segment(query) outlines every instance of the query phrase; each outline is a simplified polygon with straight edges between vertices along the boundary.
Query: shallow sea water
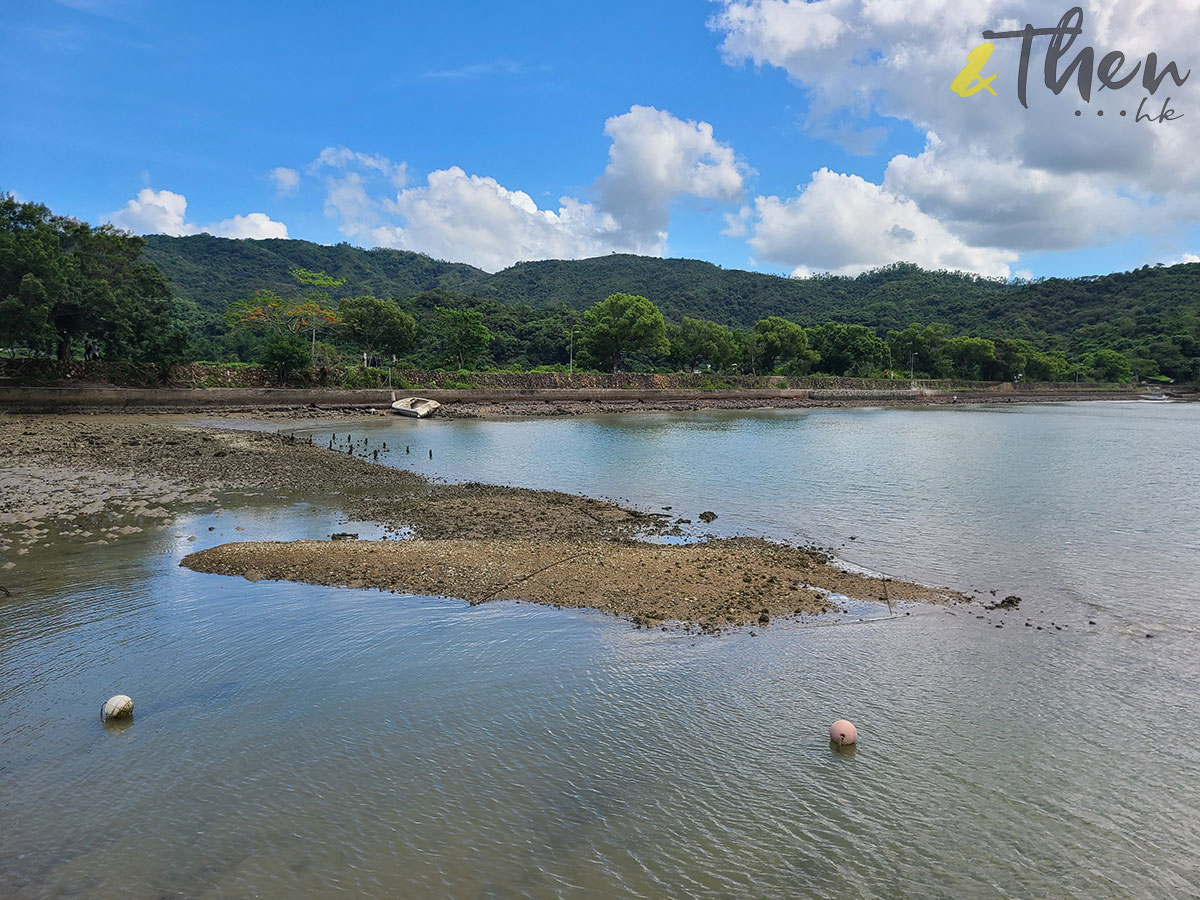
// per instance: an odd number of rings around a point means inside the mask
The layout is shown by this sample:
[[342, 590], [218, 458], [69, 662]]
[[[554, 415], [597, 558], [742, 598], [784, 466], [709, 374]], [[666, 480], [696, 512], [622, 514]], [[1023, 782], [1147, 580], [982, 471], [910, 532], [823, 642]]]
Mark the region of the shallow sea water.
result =
[[[678, 414], [484, 422], [369, 420], [310, 430], [320, 442], [347, 429], [393, 448], [384, 461], [447, 478], [505, 482], [615, 497], [689, 518], [712, 508], [716, 530], [822, 542], [858, 565], [933, 582], [1025, 597], [1015, 614], [914, 607], [895, 619], [809, 628], [788, 622], [713, 638], [638, 629], [602, 614], [506, 603], [470, 608], [455, 600], [224, 578], [179, 569], [184, 553], [227, 540], [319, 536], [346, 529], [376, 538], [378, 531], [317, 507], [225, 500], [221, 514], [183, 515], [172, 526], [101, 547], [36, 549], [1, 580], [15, 595], [0, 602], [0, 880], [3, 896], [324, 897], [338, 894], [410, 897], [1078, 897], [1200, 895], [1200, 656], [1195, 625], [1200, 602], [1200, 406], [1087, 404], [1054, 407]], [[135, 722], [119, 730], [98, 724], [99, 703], [117, 691], [135, 697]], [[852, 754], [830, 749], [827, 725], [843, 715], [857, 723], [862, 742]]]

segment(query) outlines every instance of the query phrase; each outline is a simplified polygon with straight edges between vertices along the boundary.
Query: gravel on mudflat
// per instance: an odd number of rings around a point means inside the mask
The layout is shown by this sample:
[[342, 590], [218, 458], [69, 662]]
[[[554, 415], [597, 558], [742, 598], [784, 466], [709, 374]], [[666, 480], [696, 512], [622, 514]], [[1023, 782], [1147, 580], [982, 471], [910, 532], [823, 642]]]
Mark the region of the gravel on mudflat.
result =
[[624, 616], [639, 625], [656, 625], [667, 621], [693, 623], [706, 630], [749, 624], [766, 625], [773, 619], [831, 612], [839, 609], [833, 594], [882, 602], [947, 602], [964, 599], [958, 594], [894, 580], [887, 581], [843, 571], [822, 552], [746, 538], [733, 538], [681, 545], [661, 545], [630, 541], [500, 540], [231, 542], [186, 556], [180, 565], [202, 572], [241, 576], [251, 580], [280, 580], [462, 598], [473, 605], [494, 600], [516, 600], [556, 606], [587, 607]]

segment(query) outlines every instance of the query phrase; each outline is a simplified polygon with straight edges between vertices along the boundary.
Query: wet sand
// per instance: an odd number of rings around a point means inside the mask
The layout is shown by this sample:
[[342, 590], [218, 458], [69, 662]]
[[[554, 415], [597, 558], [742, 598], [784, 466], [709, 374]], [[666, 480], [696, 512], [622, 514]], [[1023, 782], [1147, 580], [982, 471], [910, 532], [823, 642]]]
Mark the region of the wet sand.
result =
[[443, 484], [369, 461], [369, 443], [342, 453], [272, 432], [175, 425], [153, 417], [0, 416], [0, 529], [5, 532], [0, 565], [13, 569], [29, 545], [56, 531], [55, 540], [108, 541], [139, 530], [146, 519], [159, 524], [185, 505], [235, 504], [237, 492], [328, 502], [360, 520], [380, 522], [397, 540], [225, 544], [187, 557], [182, 564], [206, 572], [457, 597], [472, 603], [503, 599], [603, 610], [649, 625], [671, 620], [714, 630], [733, 625], [760, 625], [782, 616], [817, 614], [838, 609], [835, 594], [873, 602], [967, 600], [959, 593], [845, 572], [823, 551], [737, 537], [678, 545], [653, 544], [640, 539], [678, 533], [668, 518], [570, 494], [479, 484]]

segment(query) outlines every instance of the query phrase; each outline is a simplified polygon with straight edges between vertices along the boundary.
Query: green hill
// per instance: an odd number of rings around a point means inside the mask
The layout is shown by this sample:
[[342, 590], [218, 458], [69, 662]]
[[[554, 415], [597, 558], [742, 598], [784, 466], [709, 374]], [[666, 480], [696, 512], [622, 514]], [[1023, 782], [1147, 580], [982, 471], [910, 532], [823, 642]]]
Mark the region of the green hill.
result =
[[830, 320], [865, 325], [882, 334], [915, 323], [945, 322], [955, 334], [1028, 340], [1044, 349], [1080, 354], [1103, 348], [1118, 350], [1132, 360], [1154, 360], [1160, 372], [1189, 378], [1200, 355], [1200, 263], [1148, 268], [1102, 276], [1014, 284], [960, 273], [928, 271], [904, 262], [853, 277], [792, 278], [718, 267], [707, 262], [616, 254], [592, 259], [524, 262], [492, 275], [469, 265], [435, 261], [421, 254], [387, 249], [364, 250], [345, 244], [330, 246], [295, 240], [232, 240], [200, 235], [179, 238], [148, 236], [146, 254], [170, 280], [176, 293], [211, 315], [262, 287], [285, 291], [295, 286], [287, 272], [293, 265], [346, 278], [345, 293], [404, 298], [431, 291], [451, 292], [466, 304], [494, 310], [495, 302], [518, 309], [567, 307], [581, 311], [614, 292], [640, 293], [655, 302], [671, 322], [690, 315], [745, 329], [766, 316], [778, 315], [810, 327]]
[[147, 235], [145, 254], [168, 278], [177, 294], [208, 311], [221, 312], [233, 301], [249, 296], [261, 288], [287, 292], [296, 286], [288, 271], [296, 266], [345, 278], [348, 292], [386, 297], [405, 297], [431, 289], [462, 290], [465, 283], [487, 275], [470, 265], [439, 262], [421, 254], [387, 249], [364, 250], [345, 243], [331, 246], [296, 240], [256, 240], [220, 238], [205, 234], [185, 237]]

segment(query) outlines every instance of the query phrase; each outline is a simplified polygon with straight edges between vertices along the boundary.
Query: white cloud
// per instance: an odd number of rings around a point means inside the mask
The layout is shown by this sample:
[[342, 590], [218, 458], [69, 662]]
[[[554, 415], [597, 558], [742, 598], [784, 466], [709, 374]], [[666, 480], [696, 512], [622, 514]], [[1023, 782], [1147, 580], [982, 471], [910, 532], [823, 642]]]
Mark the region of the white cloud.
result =
[[649, 247], [665, 243], [671, 204], [682, 195], [725, 202], [736, 202], [742, 199], [744, 187], [743, 178], [751, 171], [737, 160], [732, 148], [714, 139], [712, 126], [707, 122], [684, 121], [656, 108], [635, 105], [625, 114], [608, 118], [604, 130], [612, 140], [607, 167], [597, 183], [600, 205], [614, 216], [633, 244]]
[[464, 80], [490, 76], [522, 74], [527, 68], [521, 63], [508, 59], [501, 58], [487, 62], [470, 64], [450, 69], [430, 70], [425, 72], [422, 77], [428, 79]]
[[[469, 173], [456, 166], [430, 171], [423, 184], [405, 187], [406, 167], [377, 154], [365, 154], [345, 148], [327, 148], [308, 166], [308, 172], [325, 177], [325, 213], [340, 220], [343, 233], [379, 245], [414, 250], [494, 271], [522, 260], [589, 257], [614, 252], [661, 254], [665, 247], [671, 207], [679, 198], [688, 196], [721, 203], [741, 201], [748, 169], [728, 146], [716, 140], [708, 123], [682, 120], [652, 107], [634, 106], [628, 113], [608, 119], [604, 127], [611, 140], [608, 165], [595, 184], [595, 203], [568, 196], [559, 198], [556, 208], [541, 209], [528, 193], [506, 187], [493, 178]], [[401, 189], [389, 195], [382, 187], [384, 180]]]
[[405, 162], [395, 163], [380, 154], [367, 154], [353, 151], [345, 147], [325, 147], [309, 166], [309, 171], [315, 173], [323, 167], [346, 170], [352, 168], [371, 170], [385, 177], [395, 186], [402, 187], [407, 181], [407, 166]]
[[724, 219], [727, 225], [721, 230], [721, 234], [731, 237], [743, 237], [748, 233], [749, 225], [753, 215], [753, 210], [749, 205], [744, 205], [735, 213], [724, 213]]
[[266, 214], [258, 212], [240, 215], [207, 225], [197, 225], [186, 221], [187, 200], [184, 195], [167, 190], [156, 191], [145, 187], [121, 209], [109, 214], [106, 218], [113, 224], [139, 234], [165, 234], [175, 236], [206, 233], [222, 237], [263, 239], [288, 237], [286, 224], [270, 219]]
[[284, 223], [270, 219], [265, 213], [255, 212], [244, 215], [238, 215], [209, 226], [203, 226], [200, 230], [217, 236], [235, 238], [268, 239], [286, 239], [289, 231]]
[[144, 188], [120, 210], [109, 214], [108, 219], [113, 224], [138, 234], [159, 233], [175, 236], [197, 233], [198, 229], [185, 223], [187, 200], [183, 195], [166, 190], [155, 191], [150, 188]]
[[1145, 195], [1139, 198], [1104, 188], [1099, 180], [1087, 174], [1073, 172], [1055, 173], [1012, 159], [998, 159], [956, 146], [948, 146], [930, 133], [924, 152], [915, 157], [900, 154], [889, 160], [882, 186], [888, 191], [913, 199], [925, 211], [970, 243], [1023, 250], [1061, 250], [1108, 241], [1147, 224], [1149, 203]]
[[1008, 277], [1010, 264], [1018, 258], [1015, 252], [967, 245], [914, 202], [854, 175], [843, 175], [821, 168], [794, 198], [783, 200], [774, 196], [758, 197], [755, 202], [755, 226], [750, 242], [759, 259], [792, 267], [797, 275], [826, 270], [838, 274], [857, 274], [868, 269], [898, 261], [909, 261], [927, 268], [973, 271], [989, 275]]
[[[966, 245], [1001, 250], [1057, 250], [1092, 246], [1143, 231], [1170, 231], [1200, 218], [1200, 94], [1196, 72], [1181, 89], [1167, 81], [1149, 105], [1157, 111], [1168, 94], [1183, 118], [1160, 125], [1134, 122], [1137, 105], [1146, 92], [1136, 83], [1123, 90], [1093, 90], [1090, 104], [1082, 102], [1073, 83], [1057, 97], [1041, 84], [1046, 38], [1036, 40], [1029, 74], [1027, 110], [1015, 96], [1020, 41], [1000, 39], [984, 74], [1000, 73], [993, 85], [999, 94], [960, 98], [948, 86], [986, 29], [1015, 30], [1026, 24], [1054, 26], [1065, 9], [1030, 0], [982, 0], [968, 5], [942, 0], [724, 0], [709, 25], [722, 35], [721, 49], [728, 63], [778, 67], [807, 92], [812, 132], [845, 141], [845, 123], [860, 121], [866, 145], [877, 135], [879, 118], [901, 120], [928, 136], [920, 155], [893, 157], [878, 188], [883, 194], [908, 199]], [[1185, 72], [1195, 62], [1194, 35], [1200, 32], [1200, 4], [1192, 0], [1093, 0], [1082, 2], [1084, 31], [1067, 59], [1085, 45], [1096, 47], [1096, 59], [1116, 48], [1128, 54], [1125, 73], [1148, 52], [1157, 52], [1161, 64], [1174, 59]], [[875, 222], [859, 223], [869, 237]]]
[[527, 193], [507, 189], [492, 178], [468, 174], [457, 166], [429, 173], [426, 184], [405, 189], [382, 205], [385, 210], [400, 219], [404, 224], [377, 223], [371, 216], [344, 220], [343, 230], [379, 245], [419, 251], [438, 258], [467, 262], [493, 272], [521, 260], [589, 257], [624, 248], [616, 221], [589, 204], [567, 197], [560, 198], [558, 210], [540, 209]]
[[300, 179], [300, 173], [294, 169], [280, 166], [272, 170], [270, 176], [276, 187], [277, 195], [281, 196], [295, 193], [298, 187]]
[[364, 227], [375, 225], [380, 219], [377, 209], [378, 203], [368, 195], [362, 176], [356, 172], [350, 172], [343, 176], [331, 176], [326, 178], [326, 196], [324, 206], [325, 214], [330, 217], [340, 217], [351, 233], [361, 232]]

